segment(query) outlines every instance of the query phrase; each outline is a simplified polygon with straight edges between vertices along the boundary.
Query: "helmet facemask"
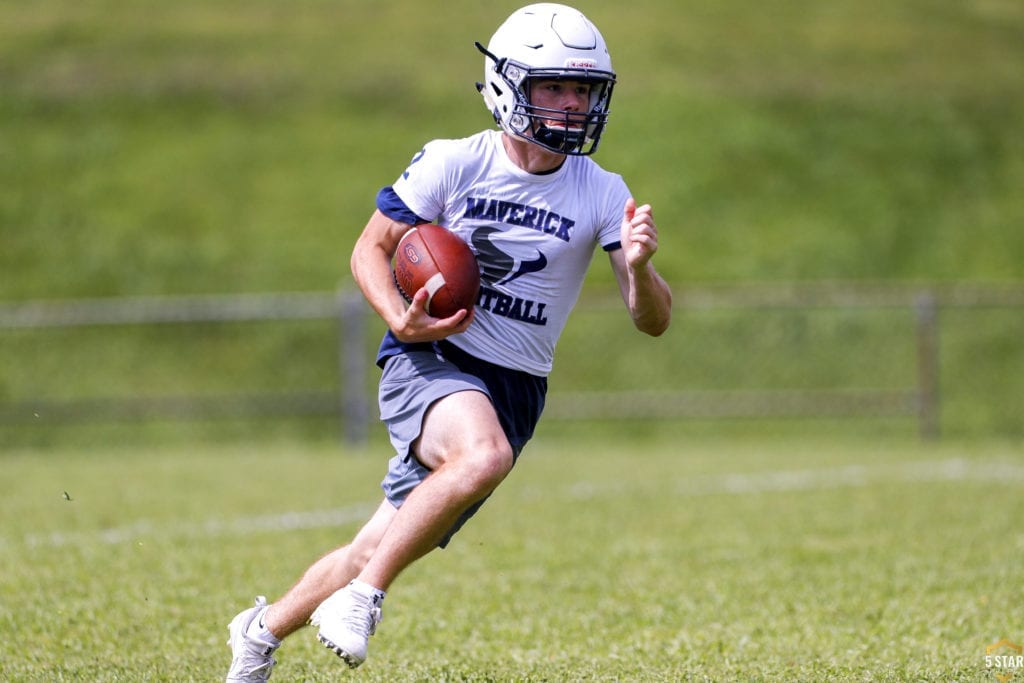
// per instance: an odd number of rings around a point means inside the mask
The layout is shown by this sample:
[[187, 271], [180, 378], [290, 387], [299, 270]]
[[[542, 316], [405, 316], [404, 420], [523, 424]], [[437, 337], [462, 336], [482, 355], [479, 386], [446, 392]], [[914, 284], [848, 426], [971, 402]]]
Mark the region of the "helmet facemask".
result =
[[[608, 117], [608, 108], [615, 80], [615, 74], [586, 68], [542, 69], [533, 68], [490, 54], [480, 43], [476, 43], [477, 48], [494, 62], [494, 72], [498, 79], [490, 78], [488, 84], [476, 84], [488, 103], [497, 123], [513, 135], [527, 140], [556, 153], [570, 155], [588, 155], [595, 152]], [[573, 112], [540, 107], [530, 101], [531, 82], [539, 80], [569, 80], [590, 84], [589, 109], [585, 112]], [[511, 95], [513, 103], [511, 112], [503, 112], [493, 104], [505, 98], [506, 92]], [[549, 125], [549, 122], [560, 122], [560, 125]], [[489, 86], [494, 92], [486, 93]]]
[[[531, 140], [541, 146], [558, 153], [577, 155], [587, 155], [596, 151], [598, 141], [607, 119], [607, 112], [595, 112], [592, 106], [588, 112], [573, 112], [546, 108], [536, 105], [528, 104], [524, 115], [530, 120]], [[524, 87], [529, 94], [530, 84], [529, 79]]]

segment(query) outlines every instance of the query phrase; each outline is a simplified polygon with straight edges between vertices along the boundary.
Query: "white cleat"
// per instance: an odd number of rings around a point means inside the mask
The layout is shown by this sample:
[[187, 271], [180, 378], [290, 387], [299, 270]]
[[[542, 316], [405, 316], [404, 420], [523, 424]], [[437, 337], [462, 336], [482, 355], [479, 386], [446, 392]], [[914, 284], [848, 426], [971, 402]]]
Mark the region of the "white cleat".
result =
[[381, 604], [384, 596], [376, 591], [365, 592], [353, 582], [346, 587], [337, 591], [321, 604], [311, 617], [311, 623], [320, 627], [317, 636], [319, 641], [354, 669], [366, 661], [368, 638], [375, 633], [376, 627], [382, 618]]
[[258, 596], [255, 601], [255, 606], [239, 613], [228, 626], [230, 636], [227, 643], [232, 649], [233, 659], [226, 679], [226, 683], [263, 683], [269, 679], [276, 661], [272, 656], [277, 647], [265, 642], [248, 636], [246, 632], [249, 626], [268, 605], [265, 596]]

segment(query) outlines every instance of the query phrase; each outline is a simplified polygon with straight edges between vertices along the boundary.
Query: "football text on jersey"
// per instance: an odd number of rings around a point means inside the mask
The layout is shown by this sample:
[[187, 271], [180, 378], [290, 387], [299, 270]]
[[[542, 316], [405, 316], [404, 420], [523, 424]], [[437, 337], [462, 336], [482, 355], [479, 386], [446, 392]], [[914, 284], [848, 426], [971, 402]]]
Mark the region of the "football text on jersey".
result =
[[481, 286], [477, 304], [482, 309], [499, 316], [535, 325], [545, 326], [548, 320], [545, 314], [546, 303], [533, 301], [511, 296], [485, 286]]

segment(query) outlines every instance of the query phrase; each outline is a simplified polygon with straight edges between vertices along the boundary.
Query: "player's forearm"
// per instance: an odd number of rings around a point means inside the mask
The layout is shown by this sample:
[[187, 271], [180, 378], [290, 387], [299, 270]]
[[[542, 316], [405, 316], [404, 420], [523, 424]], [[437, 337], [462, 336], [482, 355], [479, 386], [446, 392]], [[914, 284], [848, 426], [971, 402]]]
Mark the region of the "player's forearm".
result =
[[627, 304], [635, 327], [642, 332], [652, 336], [659, 336], [667, 330], [671, 321], [672, 294], [668, 285], [649, 261], [636, 270], [629, 269], [629, 291]]
[[353, 251], [350, 265], [354, 279], [368, 302], [389, 327], [393, 330], [405, 309], [405, 303], [394, 284], [390, 267], [390, 257], [380, 245], [368, 244], [360, 240]]

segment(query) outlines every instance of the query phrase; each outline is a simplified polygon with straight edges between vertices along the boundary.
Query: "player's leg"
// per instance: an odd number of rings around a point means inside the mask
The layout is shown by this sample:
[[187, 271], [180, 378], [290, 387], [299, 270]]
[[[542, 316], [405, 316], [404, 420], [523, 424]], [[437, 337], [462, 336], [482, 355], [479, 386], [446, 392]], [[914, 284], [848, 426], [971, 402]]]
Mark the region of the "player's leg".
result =
[[233, 657], [226, 681], [259, 681], [268, 679], [276, 662], [273, 655], [283, 639], [307, 623], [316, 607], [335, 591], [346, 585], [357, 575], [373, 552], [396, 511], [393, 505], [385, 500], [349, 544], [330, 552], [313, 564], [284, 596], [270, 606], [261, 595], [256, 601], [256, 605], [238, 614], [229, 625], [229, 643]]
[[435, 403], [426, 414], [421, 435], [414, 448], [417, 459], [432, 472], [406, 499], [384, 534], [375, 552], [359, 575], [359, 580], [385, 591], [403, 569], [435, 547], [462, 514], [473, 504], [490, 494], [511, 470], [513, 463], [512, 449], [502, 429], [489, 398], [480, 392], [468, 391], [453, 394]]
[[264, 618], [264, 622], [277, 639], [282, 639], [307, 624], [314, 610], [328, 597], [337, 590], [345, 586], [357, 576], [374, 552], [396, 511], [392, 504], [384, 500], [373, 516], [361, 529], [350, 543], [327, 554], [314, 563], [288, 592], [270, 606]]
[[481, 392], [472, 390], [452, 393], [432, 403], [423, 418], [421, 430], [411, 449], [419, 468], [431, 470], [405, 498], [366, 565], [352, 584], [334, 594], [318, 609], [319, 627], [318, 638], [353, 668], [365, 661], [368, 637], [375, 632], [385, 591], [402, 570], [443, 542], [473, 506], [486, 498], [507, 475], [513, 466], [513, 452], [488, 396]]

